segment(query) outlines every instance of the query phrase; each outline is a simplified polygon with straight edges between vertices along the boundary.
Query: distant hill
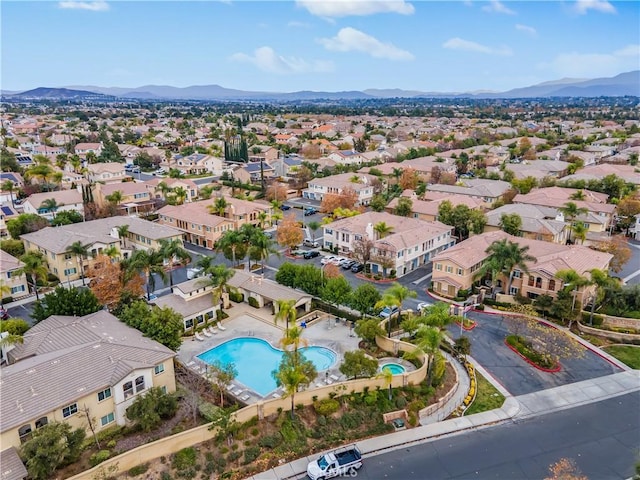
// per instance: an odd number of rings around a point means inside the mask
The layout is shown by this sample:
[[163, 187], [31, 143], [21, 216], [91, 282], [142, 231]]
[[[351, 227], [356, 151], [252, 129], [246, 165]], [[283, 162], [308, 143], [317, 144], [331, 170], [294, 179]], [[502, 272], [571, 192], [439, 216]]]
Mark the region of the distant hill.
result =
[[6, 96], [12, 99], [74, 99], [95, 99], [100, 97], [107, 98], [106, 95], [90, 91], [69, 89], [65, 88], [58, 88], [40, 87], [38, 88]]
[[507, 98], [576, 97], [620, 96], [640, 96], [640, 71], [631, 71], [612, 77], [589, 79], [581, 79], [565, 78], [514, 89], [504, 92], [496, 92], [479, 90], [468, 92], [436, 92], [396, 89], [368, 89], [361, 91], [326, 92], [322, 91], [274, 92], [248, 91], [226, 88], [216, 84], [181, 87], [162, 85], [147, 85], [133, 88], [119, 87], [77, 86], [61, 88], [39, 88], [19, 93], [2, 92], [3, 98], [10, 99], [96, 99], [96, 95], [139, 100], [224, 100], [307, 101], [323, 99], [330, 100], [353, 100], [383, 98], [489, 98]]

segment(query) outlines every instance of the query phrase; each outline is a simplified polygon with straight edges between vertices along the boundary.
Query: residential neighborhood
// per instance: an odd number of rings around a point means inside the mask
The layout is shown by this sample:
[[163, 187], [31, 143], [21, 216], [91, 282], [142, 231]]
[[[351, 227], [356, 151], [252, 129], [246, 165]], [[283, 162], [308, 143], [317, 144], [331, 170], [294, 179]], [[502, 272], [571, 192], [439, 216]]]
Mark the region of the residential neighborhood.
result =
[[[546, 104], [534, 113], [517, 102], [494, 103], [492, 119], [478, 104], [460, 102], [453, 116], [447, 106], [427, 101], [408, 116], [405, 107], [384, 104], [384, 114], [358, 107], [346, 114], [332, 105], [263, 108], [133, 100], [129, 103], [10, 103], [2, 107], [2, 160], [0, 234], [1, 462], [9, 466], [1, 480], [62, 477], [87, 480], [107, 473], [168, 478], [195, 465], [214, 478], [253, 478], [293, 466], [305, 453], [357, 443], [369, 453], [403, 443], [408, 433], [427, 443], [450, 427], [490, 411], [498, 424], [525, 421], [525, 412], [547, 415], [548, 395], [584, 396], [594, 403], [636, 392], [640, 335], [640, 169], [640, 125], [633, 102], [620, 106], [616, 116], [609, 115], [608, 104], [593, 100], [582, 106]], [[68, 455], [46, 471], [36, 469], [40, 439], [66, 444]]]

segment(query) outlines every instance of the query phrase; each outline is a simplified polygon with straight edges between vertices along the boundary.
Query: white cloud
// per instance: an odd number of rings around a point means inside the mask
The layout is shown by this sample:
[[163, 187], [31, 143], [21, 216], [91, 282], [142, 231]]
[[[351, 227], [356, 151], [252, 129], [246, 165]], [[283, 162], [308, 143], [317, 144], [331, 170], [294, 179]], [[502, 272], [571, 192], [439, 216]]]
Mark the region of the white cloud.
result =
[[296, 0], [297, 5], [306, 9], [313, 15], [325, 17], [365, 16], [380, 13], [396, 13], [405, 15], [409, 15], [413, 14], [415, 10], [412, 4], [408, 3], [404, 0]]
[[509, 56], [513, 54], [512, 50], [508, 47], [504, 46], [498, 48], [494, 48], [480, 44], [475, 42], [469, 41], [457, 37], [447, 40], [443, 45], [443, 47], [448, 49], [465, 51], [495, 55]]
[[488, 4], [483, 6], [482, 9], [483, 11], [491, 13], [498, 13], [511, 15], [515, 15], [517, 13], [510, 9], [498, 0], [491, 0]]
[[280, 74], [294, 74], [314, 72], [326, 72], [333, 71], [334, 67], [332, 62], [328, 61], [314, 61], [310, 62], [303, 59], [292, 57], [285, 57], [277, 54], [271, 47], [264, 46], [255, 50], [252, 56], [244, 53], [235, 53], [230, 58], [235, 61], [249, 63], [266, 72]]
[[518, 30], [526, 33], [532, 36], [536, 36], [538, 31], [534, 28], [526, 25], [520, 24], [516, 24], [515, 27]]
[[590, 10], [594, 10], [603, 13], [615, 13], [617, 12], [614, 6], [606, 0], [577, 0], [575, 4], [575, 11], [580, 14], [586, 14]]
[[413, 60], [414, 56], [409, 52], [401, 49], [390, 43], [384, 43], [372, 36], [350, 27], [347, 27], [340, 30], [336, 36], [332, 38], [322, 38], [317, 41], [324, 46], [327, 50], [344, 52], [355, 51], [366, 53], [376, 58], [384, 58], [392, 60]]
[[549, 63], [544, 63], [539, 65], [540, 68], [552, 70], [556, 74], [563, 77], [582, 77], [591, 78], [613, 76], [623, 72], [630, 71], [638, 69], [638, 56], [640, 56], [640, 45], [636, 44], [631, 44], [610, 53], [580, 53], [576, 52], [562, 53], [558, 55]]
[[62, 1], [58, 3], [58, 7], [62, 9], [74, 9], [94, 11], [105, 11], [109, 10], [109, 4], [105, 1], [101, 1], [103, 0], [89, 2], [83, 1]]

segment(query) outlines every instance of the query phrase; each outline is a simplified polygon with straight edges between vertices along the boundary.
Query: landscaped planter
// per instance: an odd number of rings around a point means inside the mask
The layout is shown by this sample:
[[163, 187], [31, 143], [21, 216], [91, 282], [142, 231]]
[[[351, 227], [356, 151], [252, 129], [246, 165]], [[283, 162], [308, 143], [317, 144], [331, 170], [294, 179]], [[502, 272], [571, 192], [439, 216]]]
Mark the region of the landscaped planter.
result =
[[458, 321], [454, 321], [455, 324], [462, 327], [462, 329], [466, 331], [470, 331], [474, 329], [477, 325], [477, 322], [470, 320], [466, 319], [471, 323], [469, 325], [465, 325], [465, 324]]
[[534, 362], [528, 358], [507, 342], [506, 338], [504, 342], [508, 348], [514, 352], [528, 363], [533, 366], [537, 369], [546, 372], [551, 373], [555, 373], [561, 371], [561, 366], [559, 362], [557, 362], [556, 366], [547, 368], [539, 365]]

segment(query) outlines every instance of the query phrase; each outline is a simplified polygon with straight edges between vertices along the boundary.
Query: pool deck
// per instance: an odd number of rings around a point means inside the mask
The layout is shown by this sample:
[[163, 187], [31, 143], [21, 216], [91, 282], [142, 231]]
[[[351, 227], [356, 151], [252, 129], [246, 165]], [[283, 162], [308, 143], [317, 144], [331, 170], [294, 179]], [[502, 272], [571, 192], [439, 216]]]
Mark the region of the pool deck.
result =
[[[194, 337], [185, 337], [182, 345], [177, 353], [177, 359], [183, 364], [199, 373], [205, 374], [206, 364], [197, 358], [198, 355], [234, 338], [245, 337], [252, 337], [264, 339], [276, 348], [280, 348], [280, 341], [284, 332], [285, 324], [281, 322], [275, 326], [270, 310], [266, 308], [257, 309], [245, 304], [238, 304], [232, 303], [233, 307], [224, 311], [230, 316], [221, 323], [224, 329], [209, 337], [199, 334], [205, 339], [201, 342]], [[326, 371], [320, 371], [310, 387], [323, 386], [340, 380], [344, 378], [337, 368], [342, 363], [344, 352], [358, 349], [359, 338], [351, 331], [349, 326], [331, 319], [323, 319], [309, 325], [304, 329], [303, 338], [307, 340], [309, 346], [319, 346], [329, 348], [337, 354], [336, 364]], [[256, 393], [246, 386], [234, 380], [233, 387], [229, 387], [229, 393], [245, 403], [253, 403], [263, 399], [277, 396], [282, 393], [277, 390], [264, 397]]]

